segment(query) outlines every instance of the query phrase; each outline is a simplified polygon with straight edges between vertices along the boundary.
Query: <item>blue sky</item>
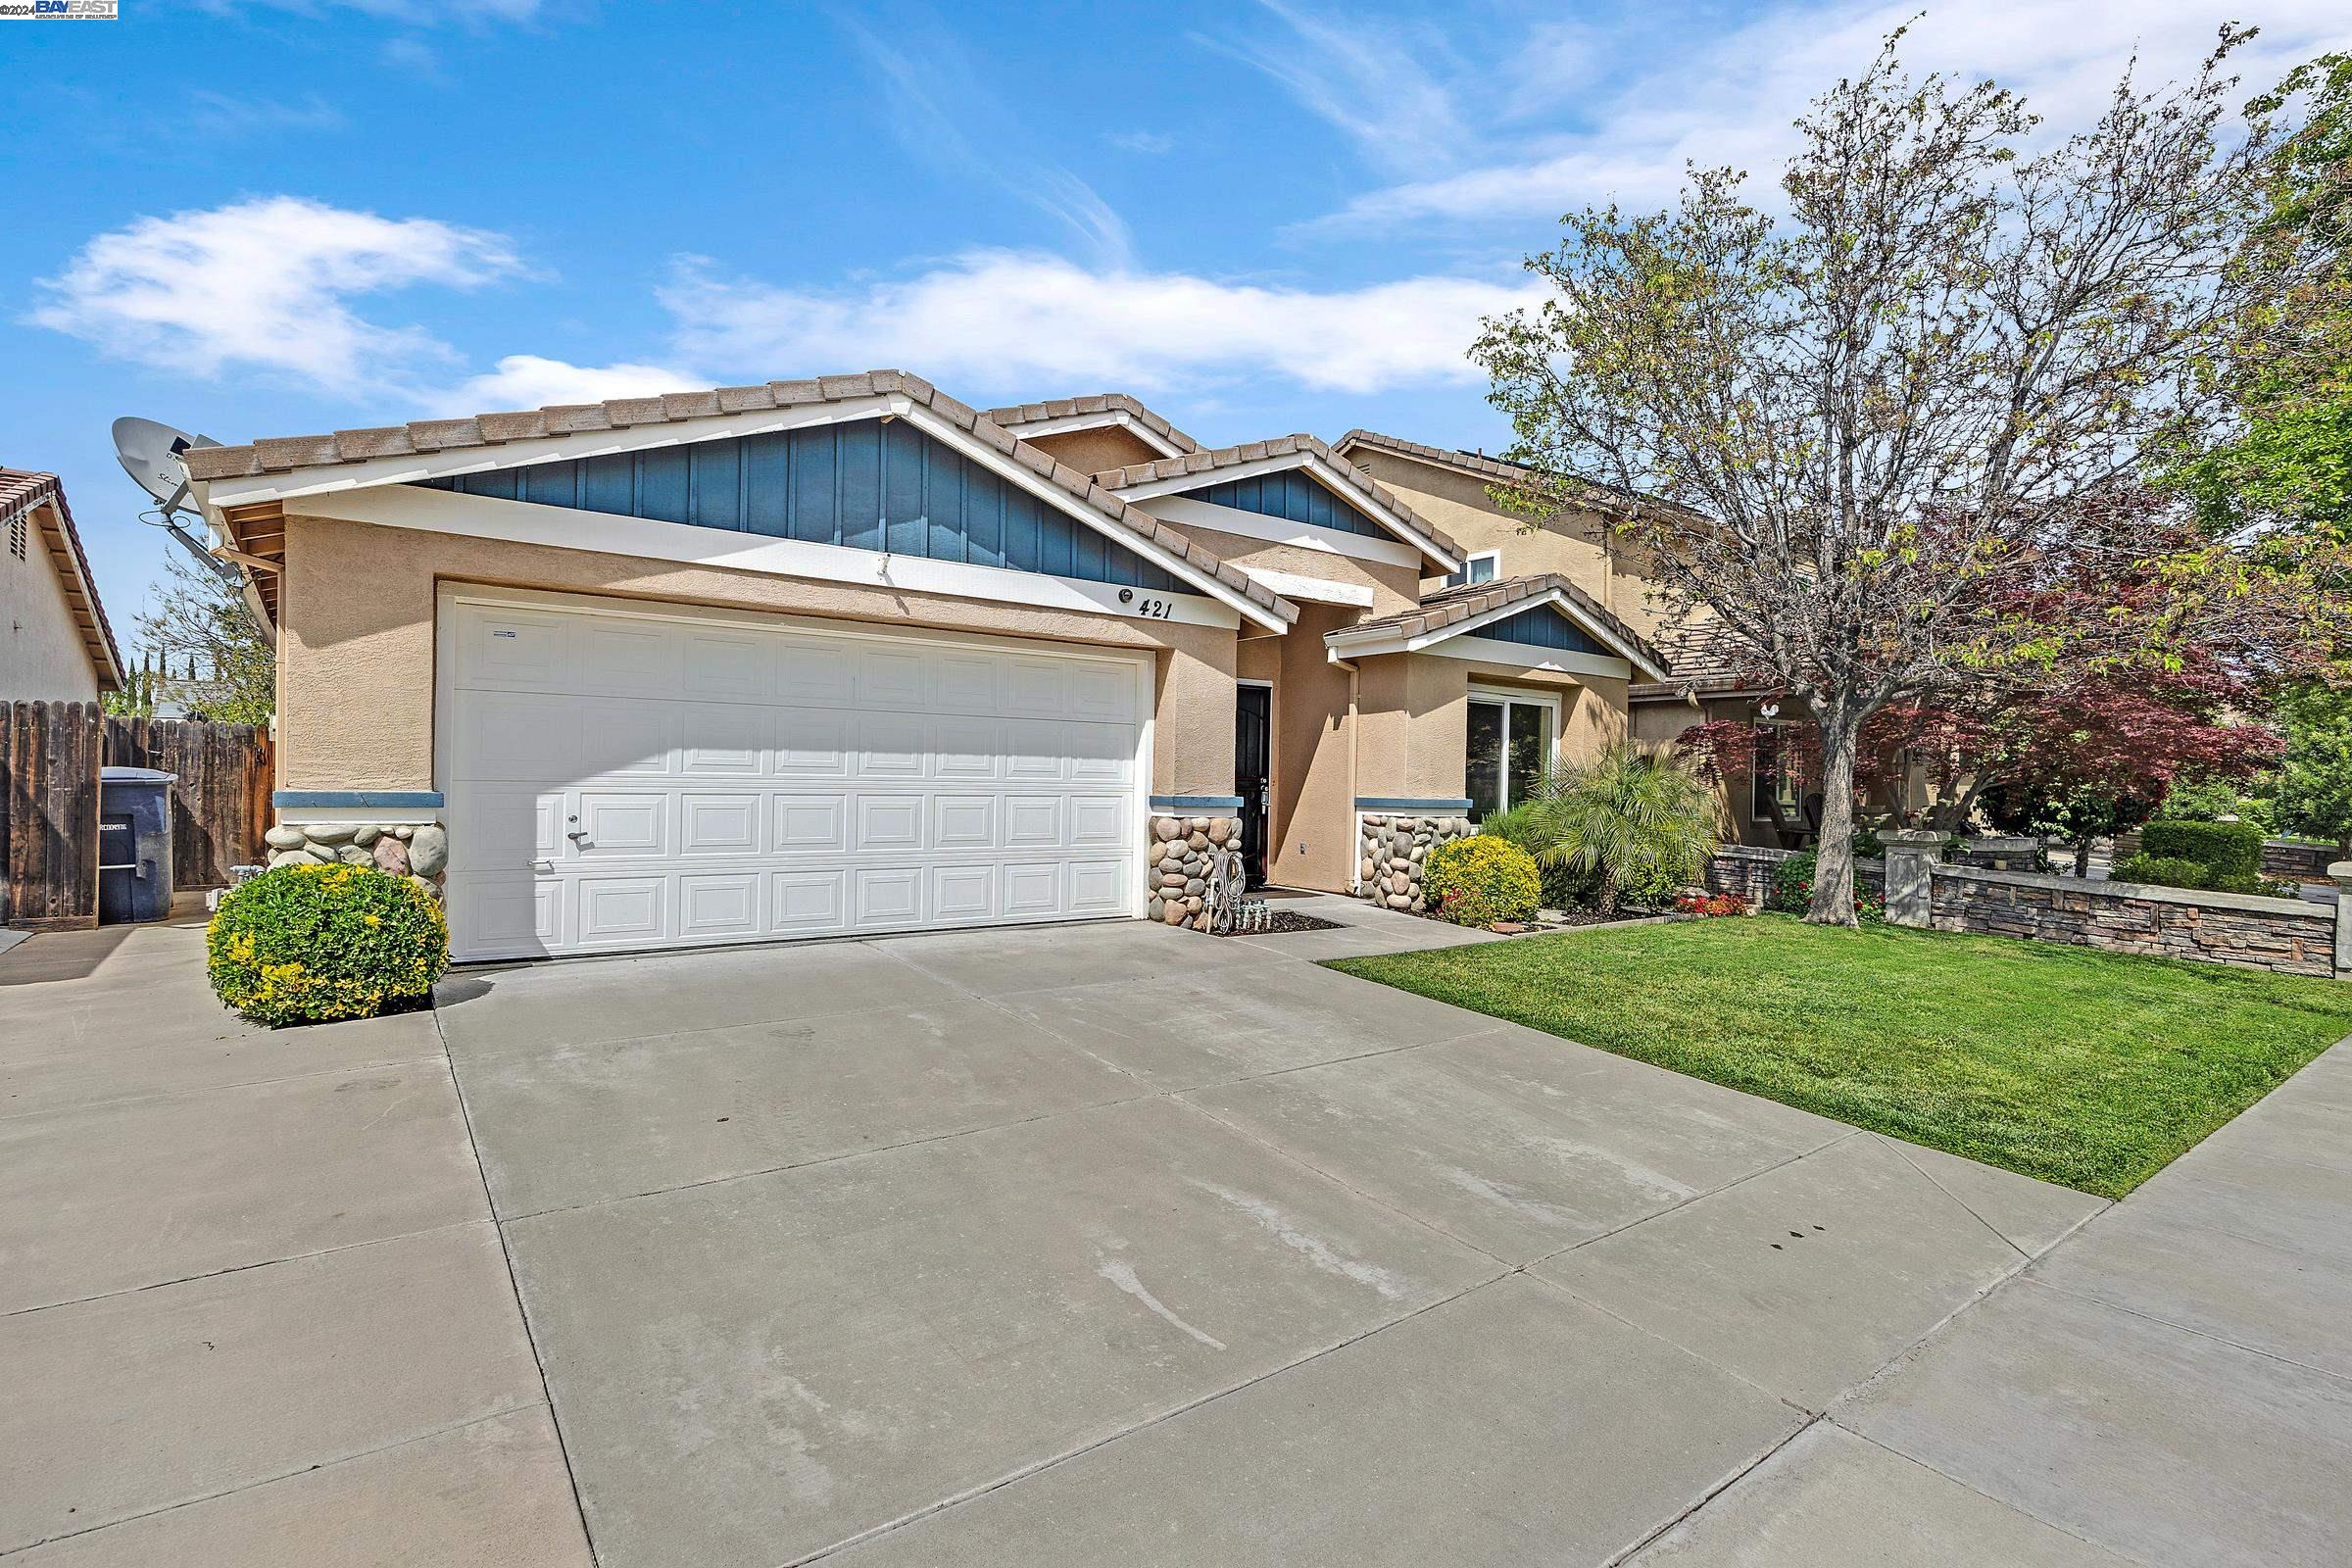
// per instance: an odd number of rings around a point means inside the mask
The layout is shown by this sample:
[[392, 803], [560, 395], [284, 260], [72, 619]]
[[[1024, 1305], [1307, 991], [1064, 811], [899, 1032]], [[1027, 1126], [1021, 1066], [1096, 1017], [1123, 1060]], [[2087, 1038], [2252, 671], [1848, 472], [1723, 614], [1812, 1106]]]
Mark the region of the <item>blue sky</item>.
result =
[[[1498, 445], [1505, 435], [1462, 355], [1480, 317], [1528, 299], [1518, 259], [1551, 242], [1558, 213], [1586, 202], [1666, 203], [1688, 159], [1772, 171], [1806, 97], [1861, 65], [1914, 4], [723, 4], [709, 0], [123, 0], [119, 24], [0, 24], [12, 133], [0, 141], [0, 262], [17, 284], [0, 318], [0, 463], [60, 472], [122, 637], [163, 564], [164, 536], [134, 520], [143, 499], [114, 464], [107, 425], [130, 412], [232, 440], [661, 389], [900, 366], [975, 404], [1128, 389], [1210, 444], [1362, 424], [1440, 444]], [[2186, 70], [2229, 17], [2266, 29], [2242, 68], [2250, 83], [2352, 37], [2341, 4], [2295, 0], [2202, 4], [1982, 0], [1930, 7], [1906, 53], [1916, 65], [1998, 75], [2068, 129], [2087, 121], [2134, 47], [2151, 74]]]

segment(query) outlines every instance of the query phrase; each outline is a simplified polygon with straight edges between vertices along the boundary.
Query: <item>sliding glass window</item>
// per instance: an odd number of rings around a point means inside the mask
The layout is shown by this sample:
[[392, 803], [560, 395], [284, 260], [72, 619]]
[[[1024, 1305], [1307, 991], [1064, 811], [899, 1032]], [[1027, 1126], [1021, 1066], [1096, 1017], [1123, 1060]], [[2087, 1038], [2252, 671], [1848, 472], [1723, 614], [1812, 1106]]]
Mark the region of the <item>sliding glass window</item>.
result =
[[1502, 693], [1474, 691], [1470, 699], [1465, 775], [1470, 816], [1474, 822], [1531, 797], [1550, 767], [1557, 727], [1557, 705], [1552, 700], [1516, 698]]

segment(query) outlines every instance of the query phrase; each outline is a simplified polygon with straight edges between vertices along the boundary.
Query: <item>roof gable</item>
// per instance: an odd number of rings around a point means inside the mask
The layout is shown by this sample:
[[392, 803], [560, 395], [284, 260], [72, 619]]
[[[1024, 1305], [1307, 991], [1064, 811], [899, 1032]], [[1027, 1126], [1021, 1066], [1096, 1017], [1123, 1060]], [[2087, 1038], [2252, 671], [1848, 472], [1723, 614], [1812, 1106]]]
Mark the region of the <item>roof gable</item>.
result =
[[1174, 592], [1183, 591], [1171, 573], [902, 420], [867, 419], [428, 480], [430, 488], [828, 545]]
[[[101, 691], [121, 690], [124, 682], [124, 668], [60, 481], [55, 474], [0, 467], [0, 531], [22, 516], [44, 549], [80, 635]], [[44, 511], [55, 522], [44, 523]]]
[[1250, 513], [1376, 538], [1391, 538], [1391, 533], [1360, 509], [1301, 469], [1294, 468], [1247, 477], [1219, 480], [1189, 491], [1176, 492], [1205, 502]]
[[1115, 425], [1128, 429], [1151, 450], [1167, 457], [1201, 451], [1200, 443], [1135, 398], [1120, 392], [1000, 407], [986, 411], [983, 416], [1024, 438]]
[[1174, 457], [1152, 464], [1106, 471], [1096, 476], [1104, 487], [1127, 499], [1140, 501], [1158, 496], [1195, 494], [1211, 485], [1301, 469], [1336, 497], [1346, 500], [1359, 516], [1375, 523], [1380, 532], [1401, 540], [1448, 572], [1463, 565], [1461, 547], [1413, 512], [1402, 500], [1348, 465], [1312, 435], [1295, 434], [1270, 440]]
[[1345, 658], [1416, 651], [1458, 636], [1475, 633], [1482, 641], [1509, 642], [1533, 649], [1626, 660], [1635, 673], [1663, 679], [1667, 666], [1656, 648], [1565, 577], [1547, 573], [1440, 590], [1424, 596], [1416, 609], [1355, 622], [1325, 634], [1326, 646]]
[[1538, 647], [1606, 656], [1612, 652], [1581, 627], [1556, 606], [1548, 605], [1539, 609], [1521, 612], [1481, 627], [1477, 634], [1484, 638]]

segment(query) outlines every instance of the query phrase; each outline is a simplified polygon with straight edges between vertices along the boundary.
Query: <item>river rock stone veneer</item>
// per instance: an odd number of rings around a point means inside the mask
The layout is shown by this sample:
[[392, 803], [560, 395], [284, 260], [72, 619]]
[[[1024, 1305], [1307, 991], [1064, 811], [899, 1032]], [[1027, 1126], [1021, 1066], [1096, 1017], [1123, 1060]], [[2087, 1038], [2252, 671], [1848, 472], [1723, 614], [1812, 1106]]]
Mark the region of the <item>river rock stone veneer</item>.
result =
[[1475, 829], [1465, 816], [1369, 813], [1360, 818], [1357, 896], [1390, 908], [1422, 913], [1428, 908], [1424, 888], [1426, 858], [1443, 843], [1470, 835]]
[[303, 863], [337, 863], [369, 864], [385, 872], [408, 879], [438, 900], [443, 894], [448, 856], [447, 829], [439, 823], [318, 822], [315, 823], [281, 823], [266, 833], [270, 867]]
[[1169, 925], [1204, 931], [1211, 927], [1204, 904], [1214, 851], [1222, 846], [1240, 854], [1243, 842], [1241, 818], [1230, 816], [1191, 816], [1155, 815], [1152, 821], [1150, 918]]

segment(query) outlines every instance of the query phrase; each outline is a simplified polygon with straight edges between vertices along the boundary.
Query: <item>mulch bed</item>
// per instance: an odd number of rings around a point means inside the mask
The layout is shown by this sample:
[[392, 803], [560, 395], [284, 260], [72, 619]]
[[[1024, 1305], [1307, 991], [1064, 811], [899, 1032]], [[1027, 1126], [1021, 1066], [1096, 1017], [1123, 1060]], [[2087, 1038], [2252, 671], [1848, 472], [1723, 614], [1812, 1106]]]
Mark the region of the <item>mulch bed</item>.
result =
[[1324, 930], [1343, 929], [1343, 923], [1296, 912], [1277, 909], [1271, 912], [1263, 924], [1250, 929], [1217, 934], [1228, 936], [1251, 936], [1294, 933]]

